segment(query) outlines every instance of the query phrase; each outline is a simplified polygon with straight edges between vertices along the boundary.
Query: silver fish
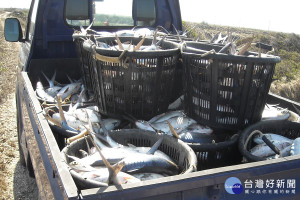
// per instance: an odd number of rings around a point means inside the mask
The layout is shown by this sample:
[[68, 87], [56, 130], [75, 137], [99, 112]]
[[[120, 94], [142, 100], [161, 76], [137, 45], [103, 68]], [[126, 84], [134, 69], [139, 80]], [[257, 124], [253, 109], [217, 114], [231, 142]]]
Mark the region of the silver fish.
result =
[[[251, 150], [250, 148], [250, 153], [255, 156], [262, 157], [268, 157], [274, 155], [275, 155], [275, 153], [270, 147], [265, 144], [261, 144], [254, 146]], [[273, 144], [280, 150], [282, 150], [288, 146], [292, 145], [288, 142], [286, 142], [274, 141]]]
[[170, 135], [172, 136], [168, 123], [169, 122], [176, 131], [179, 132], [183, 130], [193, 123], [196, 123], [196, 121], [190, 118], [186, 117], [175, 117], [171, 118], [166, 121], [150, 124], [149, 122], [143, 121], [136, 121], [135, 124], [137, 127], [144, 130], [155, 131], [155, 129], [163, 132], [168, 135]]
[[56, 75], [56, 71], [55, 71], [51, 79], [51, 81], [42, 71], [42, 73], [48, 82], [49, 84], [49, 88], [48, 88], [45, 90], [50, 96], [55, 97], [62, 88], [61, 86], [55, 86], [54, 83]]
[[290, 116], [290, 115], [287, 109], [282, 108], [276, 105], [274, 105], [266, 104], [262, 114], [262, 116], [261, 120], [287, 120]]
[[99, 113], [94, 111], [90, 109], [84, 108], [81, 108], [74, 110], [73, 115], [74, 116], [79, 119], [79, 120], [83, 122], [88, 123], [88, 120], [91, 120], [92, 123], [99, 123]]
[[156, 173], [136, 173], [131, 175], [137, 178], [142, 181], [151, 180], [165, 177], [164, 175]]
[[212, 134], [210, 135], [201, 134], [193, 132], [185, 132], [178, 135], [181, 140], [187, 143], [193, 143], [206, 144], [210, 144], [214, 142], [216, 138], [215, 135]]
[[213, 131], [210, 127], [206, 126], [203, 126], [199, 124], [194, 123], [194, 124], [189, 125], [189, 126], [177, 134], [181, 134], [185, 132], [191, 132], [196, 133], [209, 135], [213, 133]]
[[299, 155], [300, 153], [300, 138], [296, 138], [292, 144], [290, 152], [290, 155]]
[[119, 161], [125, 163], [124, 167], [122, 169], [123, 172], [146, 172], [163, 173], [170, 174], [175, 175], [173, 174], [178, 174], [178, 170], [179, 168], [174, 162], [167, 160], [155, 155], [147, 154], [135, 154], [134, 157], [130, 156], [125, 157], [122, 161]]
[[276, 159], [282, 157], [286, 157], [292, 155], [290, 153], [292, 145], [290, 145], [286, 147], [282, 150], [281, 151], [281, 155], [279, 155], [277, 154], [266, 158], [269, 160], [270, 159]]
[[109, 185], [114, 184], [114, 185], [118, 185], [128, 183], [133, 183], [140, 182], [140, 180], [131, 175], [128, 174], [120, 171], [124, 164], [125, 163], [119, 163], [113, 166], [97, 168], [92, 167], [82, 162], [81, 163], [80, 160], [78, 160], [71, 162], [67, 165], [71, 168], [77, 172], [83, 177], [81, 178], [93, 180]]
[[186, 116], [183, 111], [184, 110], [179, 110], [175, 111], [171, 111], [164, 113], [161, 114], [154, 117], [148, 121], [148, 122], [152, 124], [152, 123], [156, 123], [163, 122], [170, 119], [170, 118], [177, 117], [184, 117]]
[[[82, 130], [84, 125], [87, 125], [87, 123], [84, 123], [79, 120], [75, 117], [71, 115], [67, 114], [64, 115], [66, 121], [65, 122], [67, 125], [73, 129], [72, 131]], [[52, 115], [52, 118], [59, 121], [61, 123], [63, 123], [63, 119], [62, 121], [61, 117], [59, 113], [56, 113]]]
[[76, 83], [72, 83], [65, 86], [59, 91], [57, 95], [60, 96], [61, 96], [62, 100], [64, 100], [68, 97], [74, 94], [79, 92], [82, 83], [80, 82], [74, 82]]
[[[281, 135], [270, 133], [266, 133], [263, 135], [267, 137], [266, 138], [272, 142], [279, 141], [283, 142], [287, 142], [291, 144], [293, 143], [293, 140], [290, 139]], [[257, 144], [261, 144], [266, 143], [262, 140], [262, 136], [258, 135], [260, 136], [255, 136], [253, 139], [253, 141]]]
[[38, 80], [36, 87], [36, 92], [37, 96], [43, 100], [43, 101], [54, 102], [55, 102], [55, 99], [47, 93], [46, 92], [41, 82], [39, 81]]

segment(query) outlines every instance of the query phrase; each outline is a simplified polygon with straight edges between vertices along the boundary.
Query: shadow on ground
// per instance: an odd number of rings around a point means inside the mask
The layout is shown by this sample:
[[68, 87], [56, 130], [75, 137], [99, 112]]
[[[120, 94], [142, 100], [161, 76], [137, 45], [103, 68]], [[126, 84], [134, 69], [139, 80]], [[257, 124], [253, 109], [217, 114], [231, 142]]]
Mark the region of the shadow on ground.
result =
[[37, 187], [35, 178], [30, 177], [28, 172], [27, 168], [22, 165], [20, 161], [18, 161], [14, 173], [13, 185], [14, 199], [17, 200], [37, 200], [38, 198], [38, 189]]

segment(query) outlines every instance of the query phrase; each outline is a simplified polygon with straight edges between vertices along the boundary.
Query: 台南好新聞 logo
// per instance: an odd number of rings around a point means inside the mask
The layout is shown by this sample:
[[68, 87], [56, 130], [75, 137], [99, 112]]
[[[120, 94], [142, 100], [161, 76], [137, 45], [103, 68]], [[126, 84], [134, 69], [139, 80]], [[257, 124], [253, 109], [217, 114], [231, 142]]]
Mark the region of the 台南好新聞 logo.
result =
[[225, 182], [225, 185], [224, 186], [226, 191], [230, 194], [241, 194], [243, 191], [243, 187], [240, 180], [238, 178], [234, 177], [232, 177], [228, 178]]

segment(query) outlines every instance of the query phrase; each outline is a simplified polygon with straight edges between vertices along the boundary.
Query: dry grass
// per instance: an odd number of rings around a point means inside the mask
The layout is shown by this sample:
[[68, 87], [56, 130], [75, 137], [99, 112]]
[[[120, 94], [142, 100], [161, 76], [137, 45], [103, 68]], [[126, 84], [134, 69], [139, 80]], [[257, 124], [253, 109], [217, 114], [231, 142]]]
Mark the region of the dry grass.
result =
[[16, 68], [18, 61], [19, 44], [6, 42], [3, 35], [3, 30], [4, 18], [11, 16], [4, 10], [0, 8], [0, 120], [0, 162], [0, 189], [1, 193], [0, 200], [17, 199], [33, 199], [30, 194], [32, 190], [30, 192], [30, 187], [32, 188], [35, 184], [35, 180], [29, 178], [25, 168], [20, 164], [19, 160], [18, 139], [17, 135], [16, 116], [15, 94], [16, 78]]

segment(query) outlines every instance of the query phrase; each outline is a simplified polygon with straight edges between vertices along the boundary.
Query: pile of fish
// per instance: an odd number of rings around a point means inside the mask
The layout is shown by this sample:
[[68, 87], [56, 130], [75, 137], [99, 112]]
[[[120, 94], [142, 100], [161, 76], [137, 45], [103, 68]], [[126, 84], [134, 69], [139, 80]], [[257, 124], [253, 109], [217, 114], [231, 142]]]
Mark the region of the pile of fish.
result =
[[252, 155], [268, 159], [271, 159], [293, 155], [299, 155], [300, 153], [300, 148], [299, 141], [300, 143], [300, 138], [292, 139], [287, 138], [281, 135], [276, 134], [272, 133], [267, 133], [263, 135], [280, 150], [280, 155], [276, 154], [262, 139], [262, 135], [254, 137], [253, 141], [256, 145], [252, 148], [251, 147], [250, 152]]
[[300, 122], [300, 116], [296, 113], [292, 111], [285, 108], [283, 108], [277, 105], [266, 104], [262, 114], [262, 121], [269, 120], [288, 120], [294, 122]]
[[89, 146], [88, 142], [86, 142], [88, 151], [87, 152], [82, 149], [79, 150], [82, 156], [78, 157], [66, 155], [69, 160], [68, 165], [71, 169], [78, 173], [82, 178], [89, 180], [97, 181], [105, 186], [110, 185], [116, 185], [128, 183], [133, 183], [156, 178], [165, 177], [165, 176], [178, 174], [179, 168], [175, 162], [166, 154], [158, 150], [158, 148], [163, 140], [163, 136], [151, 147], [137, 147], [132, 145], [126, 146], [119, 144], [110, 137], [109, 133], [105, 128], [102, 134], [95, 133], [91, 127], [91, 122], [89, 122], [89, 126], [87, 126], [84, 135], [88, 133], [89, 139], [93, 142], [93, 147]]
[[[48, 82], [49, 86], [48, 87], [44, 87], [41, 81], [37, 81], [36, 88], [36, 94], [38, 98], [39, 99], [48, 103], [55, 103], [56, 101], [56, 96], [60, 96], [62, 99], [62, 101], [75, 102], [78, 100], [78, 96], [81, 90], [84, 90], [83, 85], [81, 80], [75, 81], [72, 80], [67, 76], [70, 82], [70, 84], [63, 85], [59, 84], [55, 84], [56, 70], [50, 80], [42, 71], [42, 73]], [[86, 100], [87, 98], [86, 97], [82, 97], [83, 102], [84, 101], [88, 101]]]

